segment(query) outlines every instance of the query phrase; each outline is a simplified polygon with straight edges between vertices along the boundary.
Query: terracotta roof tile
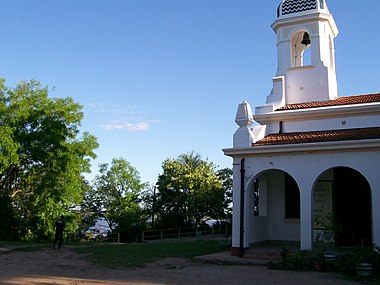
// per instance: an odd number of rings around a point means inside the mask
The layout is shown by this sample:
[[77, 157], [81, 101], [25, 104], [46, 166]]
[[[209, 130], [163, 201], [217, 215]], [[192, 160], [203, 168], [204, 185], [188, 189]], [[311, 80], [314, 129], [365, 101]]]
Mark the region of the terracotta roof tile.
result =
[[373, 128], [348, 129], [338, 130], [317, 131], [307, 132], [296, 132], [292, 133], [272, 134], [269, 135], [263, 139], [253, 144], [253, 146], [283, 145], [286, 144], [299, 144], [306, 143], [325, 142], [342, 141], [353, 140], [376, 139], [380, 139], [380, 127]]
[[351, 96], [339, 97], [333, 100], [316, 102], [302, 103], [294, 104], [290, 104], [276, 110], [277, 111], [281, 111], [299, 109], [311, 108], [322, 107], [332, 106], [345, 105], [358, 104], [369, 103], [380, 102], [380, 93], [376, 94], [372, 94], [362, 95]]

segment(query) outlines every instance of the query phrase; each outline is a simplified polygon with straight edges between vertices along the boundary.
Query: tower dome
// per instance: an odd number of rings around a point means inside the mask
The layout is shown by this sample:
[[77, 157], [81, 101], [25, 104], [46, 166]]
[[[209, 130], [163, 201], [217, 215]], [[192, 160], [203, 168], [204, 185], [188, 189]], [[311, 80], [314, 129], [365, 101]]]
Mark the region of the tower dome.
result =
[[325, 0], [283, 0], [281, 4], [279, 6], [277, 12], [277, 17], [288, 16], [290, 16], [297, 13], [308, 12], [329, 12], [327, 6], [325, 2]]

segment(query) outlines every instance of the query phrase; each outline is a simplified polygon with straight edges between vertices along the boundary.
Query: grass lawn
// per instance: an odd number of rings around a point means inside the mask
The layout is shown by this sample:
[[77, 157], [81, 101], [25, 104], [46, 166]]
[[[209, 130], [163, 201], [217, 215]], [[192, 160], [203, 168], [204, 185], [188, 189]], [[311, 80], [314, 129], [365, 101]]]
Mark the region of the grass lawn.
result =
[[43, 248], [46, 248], [52, 246], [52, 244], [48, 242], [41, 242], [21, 241], [0, 241], [0, 247], [2, 247], [17, 251], [37, 251]]
[[100, 244], [92, 246], [79, 246], [72, 249], [76, 252], [83, 254], [90, 254], [94, 262], [104, 266], [114, 267], [140, 267], [159, 258], [173, 257], [188, 258], [196, 256], [220, 252], [228, 250], [229, 241], [223, 240], [195, 240], [191, 241], [177, 241], [173, 242], [151, 243], [123, 244]]

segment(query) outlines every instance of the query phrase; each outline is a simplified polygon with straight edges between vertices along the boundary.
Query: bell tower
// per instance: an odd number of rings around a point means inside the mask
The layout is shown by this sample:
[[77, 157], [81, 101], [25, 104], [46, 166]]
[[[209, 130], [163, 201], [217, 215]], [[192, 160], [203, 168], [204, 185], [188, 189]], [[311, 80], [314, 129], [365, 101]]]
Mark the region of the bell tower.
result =
[[266, 106], [257, 108], [258, 113], [265, 113], [270, 112], [287, 104], [302, 103], [319, 101], [332, 100], [338, 96], [336, 74], [335, 70], [334, 39], [338, 35], [338, 30], [334, 20], [329, 11], [325, 0], [283, 0], [278, 8], [276, 21], [272, 24], [272, 28], [277, 36], [277, 70], [276, 75], [273, 79], [273, 88], [271, 94], [267, 97]]

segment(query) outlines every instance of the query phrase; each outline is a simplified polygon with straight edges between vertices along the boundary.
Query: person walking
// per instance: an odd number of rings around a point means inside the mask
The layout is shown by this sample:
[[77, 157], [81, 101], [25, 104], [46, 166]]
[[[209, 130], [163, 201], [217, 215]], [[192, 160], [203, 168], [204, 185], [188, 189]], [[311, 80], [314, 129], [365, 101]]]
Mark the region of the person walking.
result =
[[56, 221], [55, 226], [55, 236], [53, 246], [54, 250], [56, 247], [57, 241], [58, 243], [58, 249], [60, 249], [63, 241], [63, 233], [65, 226], [64, 217], [61, 215], [59, 219]]

